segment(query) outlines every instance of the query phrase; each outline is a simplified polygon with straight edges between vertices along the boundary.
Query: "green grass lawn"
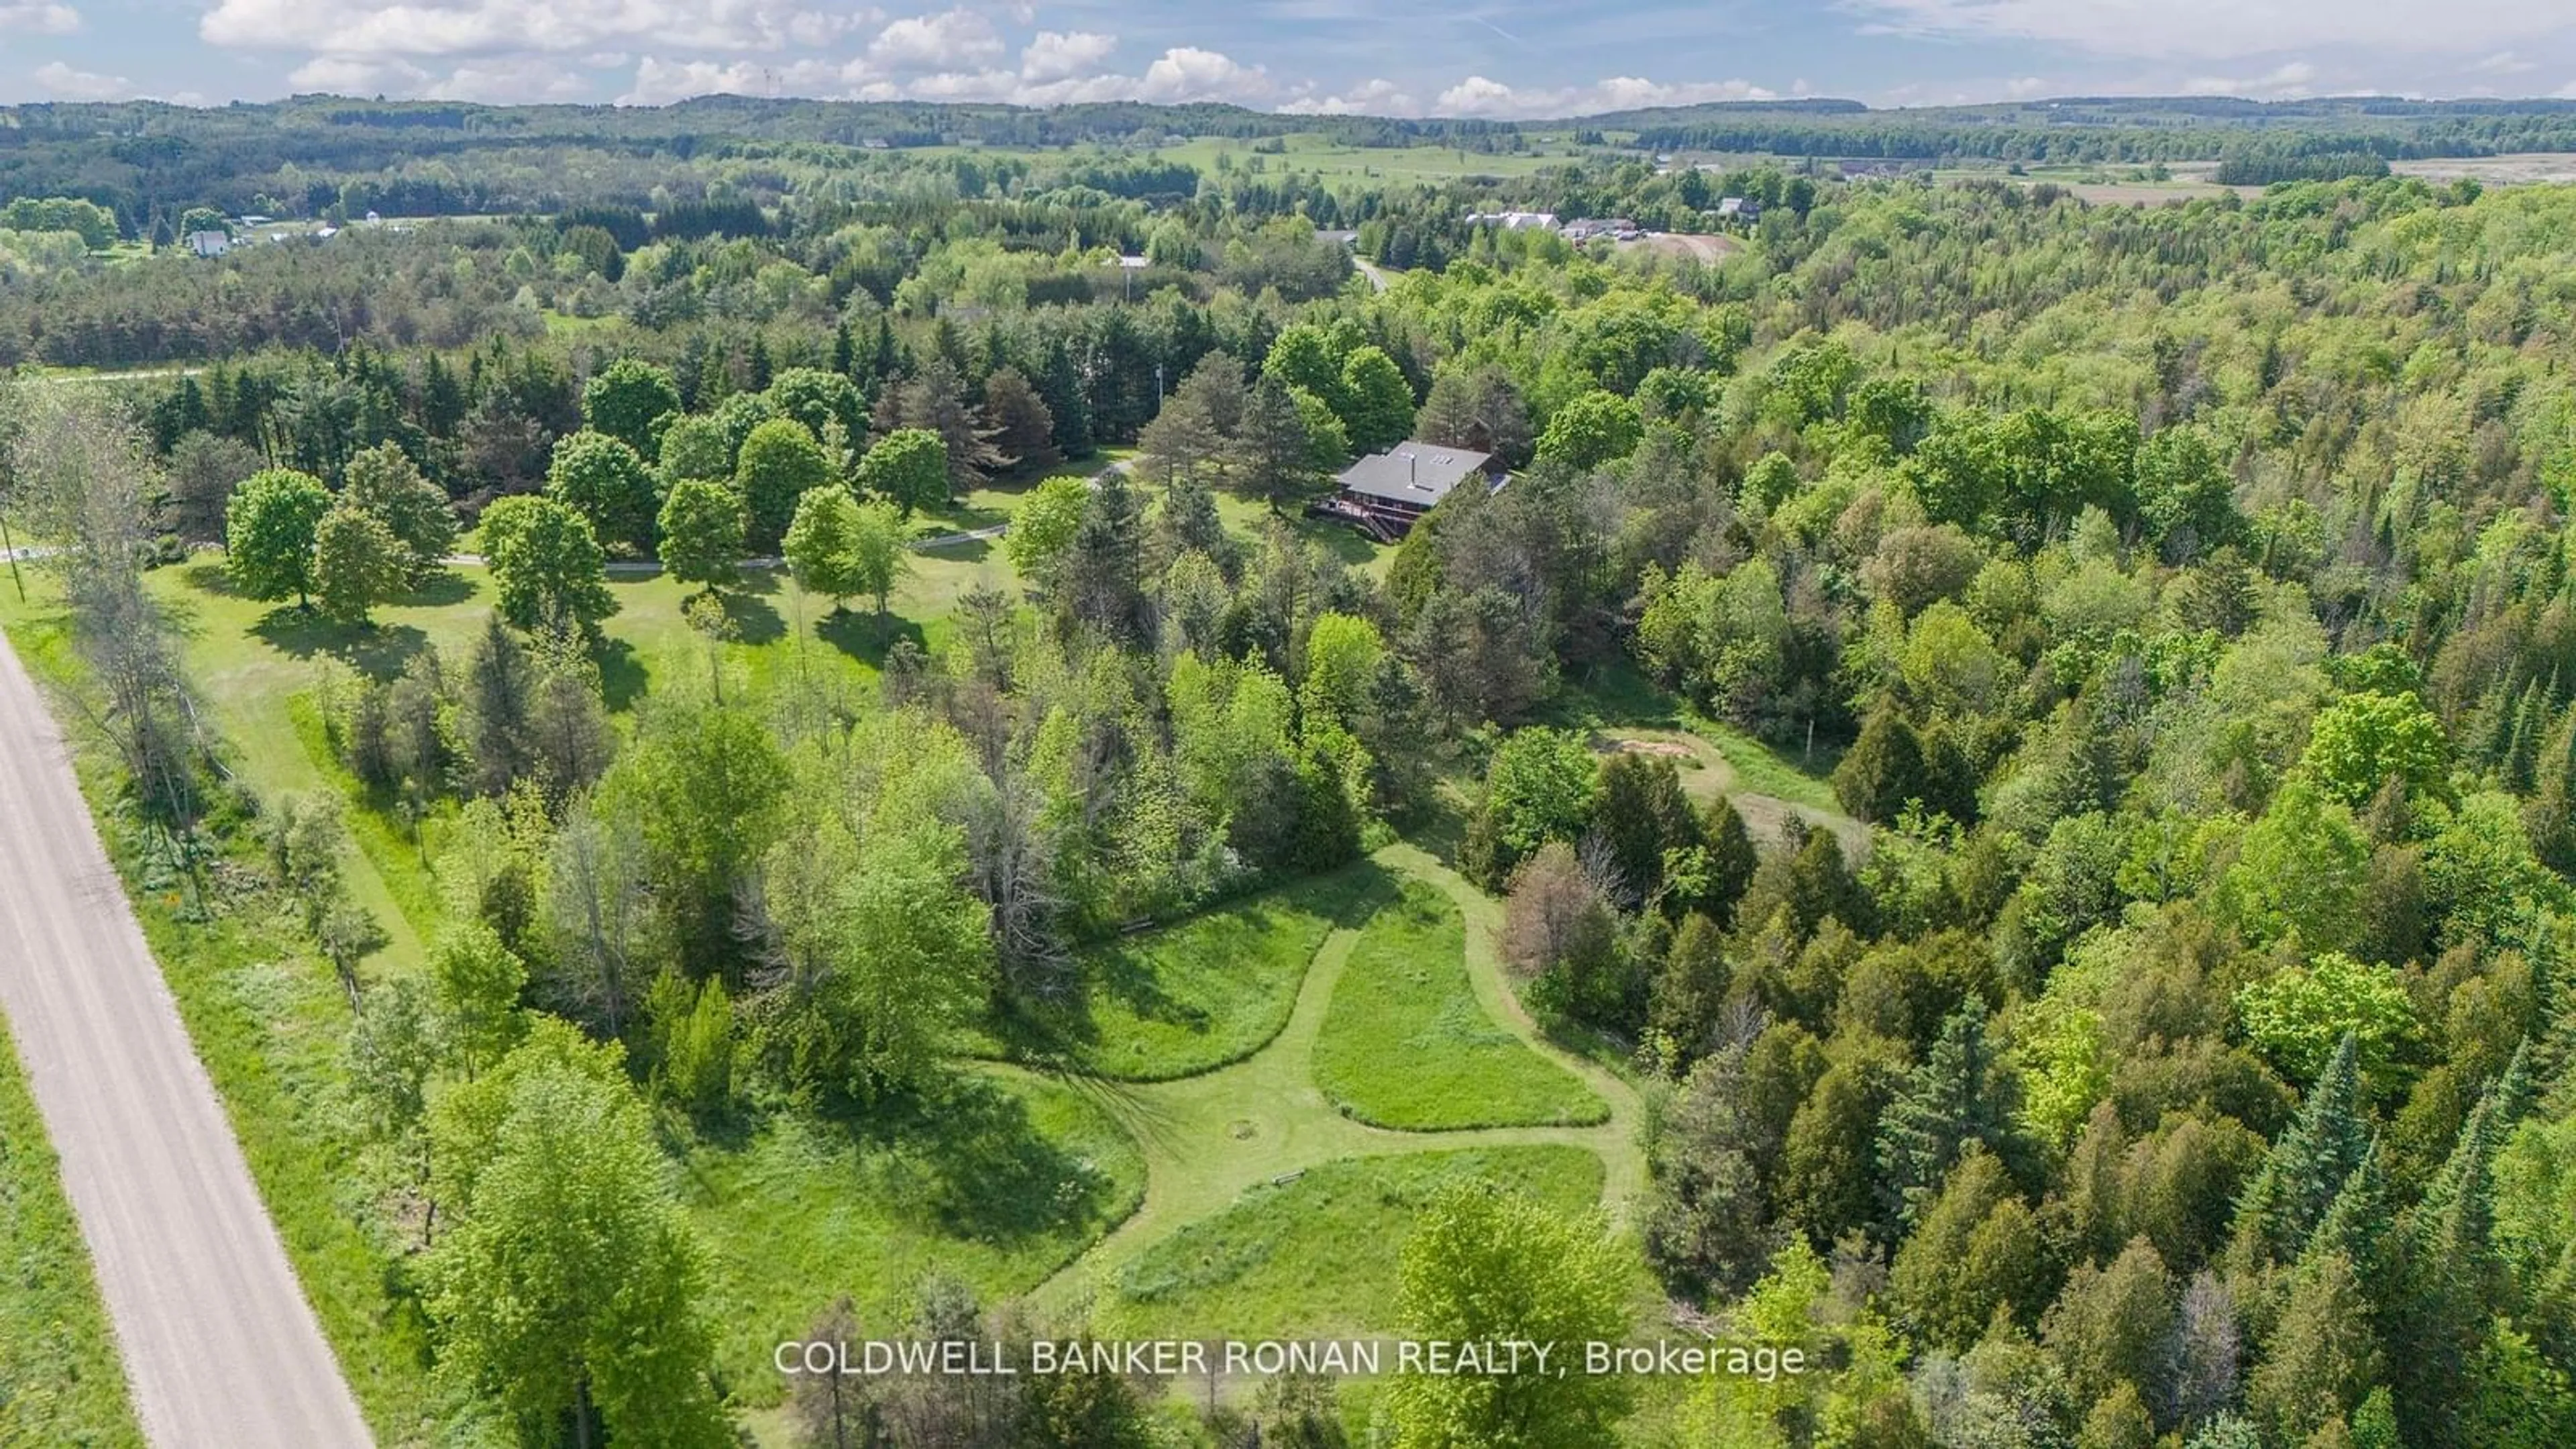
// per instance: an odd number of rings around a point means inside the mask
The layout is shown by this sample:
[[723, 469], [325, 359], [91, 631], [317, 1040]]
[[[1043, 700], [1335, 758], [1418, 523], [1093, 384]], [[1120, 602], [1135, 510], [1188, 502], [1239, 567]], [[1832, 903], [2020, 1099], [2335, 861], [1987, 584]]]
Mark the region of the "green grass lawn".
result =
[[1286, 1025], [1310, 961], [1335, 925], [1355, 925], [1387, 892], [1385, 877], [1373, 868], [1362, 866], [1272, 889], [1221, 906], [1172, 926], [1094, 947], [1083, 956], [1084, 997], [1078, 1005], [1030, 1025], [1032, 1038], [1020, 1054], [1033, 1058], [1059, 1057], [1077, 1069], [1129, 1081], [1160, 1081], [1195, 1075], [1242, 1059], [1270, 1042]]
[[1490, 1016], [1474, 993], [1465, 960], [1465, 931], [1458, 909], [1444, 894], [1420, 882], [1407, 881], [1394, 902], [1376, 912], [1365, 927], [1335, 991], [1314, 1051], [1315, 1080], [1345, 1113], [1376, 1126], [1412, 1130], [1597, 1123], [1606, 1117], [1606, 1105], [1574, 1075], [1541, 1055]]
[[774, 1118], [739, 1143], [703, 1140], [682, 1144], [684, 1199], [712, 1260], [712, 1290], [704, 1303], [720, 1334], [719, 1359], [737, 1393], [758, 1405], [782, 1388], [769, 1357], [777, 1342], [797, 1337], [845, 1292], [872, 1334], [889, 1331], [926, 1277], [939, 1272], [970, 1285], [988, 1305], [1034, 1286], [1135, 1210], [1144, 1192], [1145, 1164], [1134, 1143], [1094, 1100], [1068, 1087], [1027, 1078], [969, 1071], [929, 1104], [843, 1121], [799, 1115]]
[[5, 1026], [0, 1022], [0, 1444], [91, 1446], [95, 1449], [140, 1449], [143, 1442], [129, 1403], [117, 1354], [82, 1239], [59, 1182], [58, 1167]]
[[1223, 1211], [1190, 1224], [1145, 1251], [1117, 1277], [1114, 1293], [1097, 1307], [1101, 1332], [1133, 1337], [1276, 1339], [1393, 1333], [1399, 1255], [1418, 1213], [1440, 1188], [1461, 1178], [1478, 1177], [1510, 1185], [1562, 1210], [1578, 1211], [1598, 1204], [1603, 1168], [1597, 1155], [1575, 1146], [1532, 1146], [1426, 1152], [1337, 1160], [1316, 1166], [1289, 1183], [1256, 1186]]

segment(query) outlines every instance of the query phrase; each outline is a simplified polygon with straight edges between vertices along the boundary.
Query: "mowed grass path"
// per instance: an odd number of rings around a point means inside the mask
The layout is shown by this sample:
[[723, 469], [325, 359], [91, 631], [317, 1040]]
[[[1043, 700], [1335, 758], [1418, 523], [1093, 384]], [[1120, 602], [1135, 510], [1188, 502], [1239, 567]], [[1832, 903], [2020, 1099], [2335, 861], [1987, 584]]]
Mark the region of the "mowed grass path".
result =
[[89, 1445], [97, 1449], [140, 1449], [143, 1440], [133, 1416], [114, 1343], [81, 1235], [61, 1186], [58, 1167], [4, 1023], [0, 1025], [0, 1445]]
[[1096, 1329], [1125, 1337], [1252, 1340], [1362, 1336], [1394, 1327], [1400, 1251], [1417, 1215], [1446, 1185], [1468, 1178], [1507, 1183], [1562, 1211], [1578, 1211], [1599, 1203], [1605, 1168], [1596, 1153], [1570, 1145], [1427, 1152], [1326, 1162], [1283, 1184], [1256, 1184], [1226, 1210], [1187, 1225], [1147, 1249], [1121, 1272], [1097, 1309]]
[[[1569, 1086], [1597, 1098], [1595, 1125], [1538, 1125], [1422, 1133], [1373, 1126], [1348, 1116], [1327, 1096], [1316, 1075], [1319, 1040], [1366, 929], [1344, 926], [1330, 932], [1308, 969], [1287, 1024], [1270, 1044], [1242, 1061], [1184, 1080], [1127, 1084], [1093, 1076], [1066, 1076], [1065, 1084], [1092, 1095], [1136, 1137], [1149, 1168], [1144, 1202], [1113, 1233], [1031, 1295], [1042, 1316], [1117, 1303], [1128, 1267], [1189, 1226], [1230, 1210], [1250, 1194], [1288, 1185], [1291, 1175], [1347, 1159], [1392, 1160], [1435, 1149], [1578, 1148], [1602, 1164], [1596, 1199], [1617, 1214], [1636, 1198], [1646, 1179], [1636, 1133], [1641, 1105], [1633, 1088], [1607, 1069], [1547, 1042], [1510, 992], [1492, 943], [1501, 908], [1424, 850], [1400, 843], [1375, 852], [1373, 865], [1445, 897], [1464, 920], [1464, 972], [1474, 1000], [1537, 1066], [1565, 1072]], [[1395, 1243], [1412, 1216], [1408, 1210], [1385, 1226]], [[1401, 1062], [1400, 1072], [1436, 1063]], [[1016, 1076], [1030, 1069], [996, 1068]]]
[[1369, 919], [1344, 969], [1315, 1048], [1315, 1080], [1342, 1110], [1371, 1125], [1414, 1131], [1538, 1125], [1591, 1125], [1608, 1119], [1608, 1107], [1570, 1071], [1533, 1049], [1495, 1018], [1475, 995], [1465, 959], [1465, 927], [1460, 909], [1445, 893], [1422, 881], [1408, 881], [1394, 902]]
[[1308, 966], [1333, 928], [1356, 925], [1390, 893], [1384, 873], [1364, 866], [1284, 885], [1222, 905], [1172, 926], [1095, 947], [1082, 957], [1085, 991], [1077, 1004], [1028, 1023], [1029, 1040], [1017, 1052], [1024, 1060], [1058, 1061], [1076, 1070], [1131, 1081], [1159, 1081], [1191, 1076], [1243, 1059], [1270, 1042], [1287, 1024]]

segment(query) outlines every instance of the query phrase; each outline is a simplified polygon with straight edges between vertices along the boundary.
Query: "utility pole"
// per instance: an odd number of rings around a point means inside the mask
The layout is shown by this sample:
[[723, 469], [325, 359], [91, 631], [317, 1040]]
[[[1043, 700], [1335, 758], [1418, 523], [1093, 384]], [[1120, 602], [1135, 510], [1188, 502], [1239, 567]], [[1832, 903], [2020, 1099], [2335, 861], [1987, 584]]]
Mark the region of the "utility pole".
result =
[[1155, 373], [1157, 388], [1157, 412], [1161, 411], [1164, 401], [1164, 367], [1162, 363], [1158, 362], [1155, 367]]

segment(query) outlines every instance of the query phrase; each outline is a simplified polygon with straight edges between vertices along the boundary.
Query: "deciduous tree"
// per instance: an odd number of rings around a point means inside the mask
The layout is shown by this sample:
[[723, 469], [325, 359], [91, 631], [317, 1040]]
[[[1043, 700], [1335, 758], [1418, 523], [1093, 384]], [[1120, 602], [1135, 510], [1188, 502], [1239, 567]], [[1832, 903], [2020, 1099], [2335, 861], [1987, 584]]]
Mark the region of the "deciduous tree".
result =
[[236, 489], [225, 511], [228, 568], [235, 586], [252, 598], [274, 601], [293, 596], [301, 607], [308, 607], [313, 583], [314, 547], [318, 526], [333, 502], [320, 480], [290, 469], [267, 469], [249, 476]]
[[740, 579], [739, 561], [744, 550], [747, 519], [741, 496], [725, 483], [686, 479], [673, 485], [663, 504], [658, 521], [661, 560], [666, 571], [680, 582], [700, 585], [711, 591]]
[[523, 630], [556, 624], [589, 632], [618, 607], [607, 589], [604, 554], [588, 520], [554, 499], [516, 496], [496, 501], [482, 516], [482, 537], [502, 616]]
[[657, 501], [652, 475], [641, 455], [624, 440], [600, 432], [584, 431], [565, 438], [556, 444], [546, 483], [546, 494], [586, 518], [599, 542], [627, 547], [642, 555], [651, 551]]

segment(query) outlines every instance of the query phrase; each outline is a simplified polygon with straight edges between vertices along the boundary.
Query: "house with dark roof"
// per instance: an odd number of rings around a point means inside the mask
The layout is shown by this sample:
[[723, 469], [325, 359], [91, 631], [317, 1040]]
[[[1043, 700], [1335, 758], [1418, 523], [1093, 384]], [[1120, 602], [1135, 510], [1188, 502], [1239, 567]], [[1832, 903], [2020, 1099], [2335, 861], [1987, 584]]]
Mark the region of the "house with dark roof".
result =
[[1492, 455], [1473, 449], [1410, 439], [1380, 453], [1361, 458], [1340, 474], [1337, 494], [1310, 510], [1317, 515], [1346, 521], [1384, 542], [1402, 538], [1420, 517], [1470, 479], [1490, 490], [1500, 487], [1504, 473]]

